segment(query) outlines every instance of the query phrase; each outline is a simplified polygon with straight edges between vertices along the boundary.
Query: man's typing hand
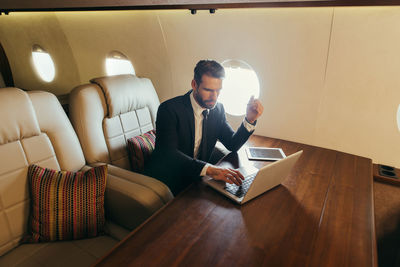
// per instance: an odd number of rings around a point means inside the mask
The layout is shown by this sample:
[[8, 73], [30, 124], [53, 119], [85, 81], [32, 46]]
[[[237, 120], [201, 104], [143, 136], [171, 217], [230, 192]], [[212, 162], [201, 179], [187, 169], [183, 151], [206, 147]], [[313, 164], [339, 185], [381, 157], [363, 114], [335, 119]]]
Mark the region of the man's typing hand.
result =
[[253, 124], [261, 115], [263, 113], [263, 109], [264, 109], [261, 103], [258, 99], [254, 99], [254, 95], [253, 97], [252, 95], [247, 105], [246, 115], [246, 119], [249, 123]]
[[236, 170], [229, 168], [223, 168], [212, 165], [208, 167], [206, 174], [216, 180], [219, 180], [224, 181], [231, 184], [241, 185], [244, 178], [242, 174], [237, 170]]

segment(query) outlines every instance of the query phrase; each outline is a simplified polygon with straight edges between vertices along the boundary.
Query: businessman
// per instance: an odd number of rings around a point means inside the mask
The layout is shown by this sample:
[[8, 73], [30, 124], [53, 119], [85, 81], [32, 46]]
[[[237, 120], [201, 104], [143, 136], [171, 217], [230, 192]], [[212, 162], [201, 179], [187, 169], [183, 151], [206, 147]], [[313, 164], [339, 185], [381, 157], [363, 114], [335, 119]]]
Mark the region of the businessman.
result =
[[173, 98], [162, 103], [158, 108], [156, 123], [156, 145], [150, 161], [145, 167], [145, 172], [165, 183], [175, 195], [181, 191], [197, 178], [207, 175], [219, 180], [240, 185], [244, 179], [241, 173], [234, 169], [218, 167], [207, 163], [218, 139], [229, 151], [237, 151], [248, 139], [254, 130], [256, 122], [263, 112], [263, 107], [260, 101], [251, 97], [248, 104], [245, 119], [239, 128], [235, 133], [227, 121], [223, 105], [217, 102], [218, 97], [222, 88], [222, 80], [225, 75], [224, 68], [214, 60], [200, 60], [194, 70], [194, 77], [191, 84], [192, 89], [184, 95]]

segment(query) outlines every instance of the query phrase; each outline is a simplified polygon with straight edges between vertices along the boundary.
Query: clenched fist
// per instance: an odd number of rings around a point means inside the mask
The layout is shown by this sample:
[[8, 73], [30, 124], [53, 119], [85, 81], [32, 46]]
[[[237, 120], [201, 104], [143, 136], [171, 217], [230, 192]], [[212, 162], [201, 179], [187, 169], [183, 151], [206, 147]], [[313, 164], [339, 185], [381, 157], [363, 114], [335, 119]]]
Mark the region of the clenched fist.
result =
[[252, 95], [247, 105], [246, 118], [247, 121], [251, 123], [253, 123], [260, 117], [263, 112], [263, 108], [264, 109], [261, 103], [258, 99], [254, 99], [254, 95], [253, 97]]

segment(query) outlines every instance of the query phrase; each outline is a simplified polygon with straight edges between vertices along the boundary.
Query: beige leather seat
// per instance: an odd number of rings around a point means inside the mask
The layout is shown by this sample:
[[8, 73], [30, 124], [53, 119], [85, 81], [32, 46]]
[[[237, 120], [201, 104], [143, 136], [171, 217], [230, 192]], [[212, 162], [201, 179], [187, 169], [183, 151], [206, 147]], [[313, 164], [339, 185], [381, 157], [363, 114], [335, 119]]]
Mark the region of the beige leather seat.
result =
[[145, 78], [141, 78], [131, 75], [119, 75], [92, 79], [90, 84], [82, 85], [77, 87], [71, 91], [69, 104], [70, 118], [81, 143], [86, 160], [90, 164], [101, 162], [109, 163], [125, 169], [130, 169], [130, 165], [126, 145], [126, 140], [130, 138], [141, 134], [153, 129], [155, 124], [156, 115], [159, 104], [158, 97], [150, 80]]
[[[81, 143], [86, 160], [89, 164], [94, 165], [100, 162], [104, 162], [112, 164], [128, 170], [130, 169], [126, 140], [133, 137], [154, 129], [159, 100], [156, 92], [150, 80], [146, 78], [139, 78], [133, 75], [117, 75], [92, 79], [90, 84], [81, 85], [73, 89], [70, 94], [70, 118]], [[154, 179], [144, 175], [137, 173], [131, 180], [139, 183], [144, 182], [148, 183]], [[172, 199], [172, 194], [168, 195]], [[151, 188], [155, 187], [148, 185]]]
[[[137, 185], [137, 195], [144, 195], [143, 188], [147, 191], [152, 191], [163, 199], [165, 203], [174, 198], [168, 187], [158, 180], [138, 173], [130, 172], [130, 165], [125, 141], [130, 138], [153, 129], [159, 104], [158, 97], [150, 80], [145, 78], [139, 78], [133, 75], [119, 75], [92, 79], [90, 84], [78, 86], [71, 91], [69, 102], [69, 111], [70, 119], [80, 141], [87, 164], [94, 166], [100, 163], [108, 163], [111, 170], [118, 169], [118, 173]], [[143, 220], [152, 214], [141, 212], [144, 217], [139, 217]]]
[[136, 183], [136, 178], [131, 177], [133, 173], [114, 166], [110, 166], [107, 179], [105, 203], [107, 235], [89, 239], [66, 242], [55, 242], [19, 245], [20, 238], [26, 234], [29, 210], [29, 195], [27, 177], [28, 165], [34, 163], [41, 166], [61, 170], [75, 171], [88, 169], [79, 141], [68, 119], [56, 97], [48, 92], [25, 92], [16, 88], [1, 88], [0, 93], [0, 254], [0, 266], [87, 266], [103, 255], [145, 219], [165, 204], [171, 198], [169, 190], [163, 184], [153, 179]]

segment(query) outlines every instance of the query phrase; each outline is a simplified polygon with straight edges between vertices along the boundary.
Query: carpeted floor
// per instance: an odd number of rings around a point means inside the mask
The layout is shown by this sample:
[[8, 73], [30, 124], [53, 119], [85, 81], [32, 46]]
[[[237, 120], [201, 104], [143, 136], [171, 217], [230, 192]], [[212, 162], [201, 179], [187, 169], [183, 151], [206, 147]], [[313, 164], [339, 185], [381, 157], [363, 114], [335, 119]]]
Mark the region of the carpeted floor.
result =
[[378, 262], [380, 267], [387, 267], [400, 266], [400, 186], [396, 186], [378, 182], [374, 182], [375, 217], [376, 232], [378, 255]]

